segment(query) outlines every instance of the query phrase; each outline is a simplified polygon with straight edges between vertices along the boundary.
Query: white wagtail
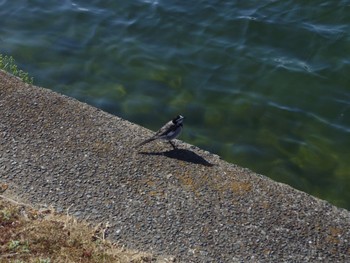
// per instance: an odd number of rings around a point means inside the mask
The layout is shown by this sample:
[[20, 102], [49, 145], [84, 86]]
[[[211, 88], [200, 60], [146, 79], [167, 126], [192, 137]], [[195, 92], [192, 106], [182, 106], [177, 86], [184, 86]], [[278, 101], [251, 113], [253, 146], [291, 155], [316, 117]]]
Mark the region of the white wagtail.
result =
[[158, 130], [155, 135], [154, 135], [150, 138], [142, 142], [138, 145], [138, 147], [155, 140], [160, 139], [166, 140], [171, 144], [174, 149], [176, 149], [175, 145], [174, 144], [171, 140], [176, 138], [180, 133], [183, 127], [183, 121], [184, 117], [180, 115], [178, 115], [172, 120], [167, 123]]

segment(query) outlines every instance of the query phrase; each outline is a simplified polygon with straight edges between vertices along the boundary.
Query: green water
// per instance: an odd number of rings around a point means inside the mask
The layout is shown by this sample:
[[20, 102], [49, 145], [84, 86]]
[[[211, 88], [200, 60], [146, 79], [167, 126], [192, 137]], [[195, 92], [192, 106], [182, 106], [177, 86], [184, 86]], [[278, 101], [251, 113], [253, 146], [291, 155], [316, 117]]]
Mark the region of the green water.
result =
[[152, 1], [63, 1], [58, 3], [50, 1], [37, 1], [1, 0], [0, 5], [1, 24], [0, 31], [0, 52], [13, 56], [22, 68], [34, 76], [34, 83], [68, 95], [139, 124], [155, 130], [166, 121], [179, 113], [185, 116], [185, 129], [181, 139], [220, 155], [226, 160], [251, 169], [331, 202], [336, 205], [350, 209], [350, 138], [350, 1]]

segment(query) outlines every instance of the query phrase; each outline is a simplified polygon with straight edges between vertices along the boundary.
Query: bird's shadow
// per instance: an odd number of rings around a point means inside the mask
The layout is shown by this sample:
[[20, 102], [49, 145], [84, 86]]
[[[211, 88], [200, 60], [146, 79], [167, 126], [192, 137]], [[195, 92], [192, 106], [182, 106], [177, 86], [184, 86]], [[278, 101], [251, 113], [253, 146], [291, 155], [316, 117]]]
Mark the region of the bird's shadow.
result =
[[210, 167], [214, 165], [212, 164], [207, 161], [202, 157], [192, 151], [185, 149], [175, 149], [171, 150], [162, 152], [139, 152], [139, 154], [150, 155], [160, 156], [161, 155], [171, 158], [191, 163], [198, 164]]

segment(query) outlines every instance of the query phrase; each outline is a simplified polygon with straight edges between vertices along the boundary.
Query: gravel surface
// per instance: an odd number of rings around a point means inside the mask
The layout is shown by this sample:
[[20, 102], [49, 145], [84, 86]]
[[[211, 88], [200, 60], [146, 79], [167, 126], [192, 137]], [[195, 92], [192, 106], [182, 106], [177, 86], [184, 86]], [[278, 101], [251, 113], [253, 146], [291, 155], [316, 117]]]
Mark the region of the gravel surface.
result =
[[0, 181], [9, 184], [9, 189], [4, 193], [14, 193], [35, 205], [52, 205], [59, 211], [66, 212], [68, 208], [70, 214], [95, 222], [109, 222], [109, 238], [131, 248], [163, 255], [173, 255], [180, 262], [350, 262], [350, 213], [290, 187], [224, 161], [217, 156], [180, 141], [175, 141], [180, 148], [174, 151], [168, 143], [152, 142], [137, 150], [133, 146], [152, 134], [149, 130], [75, 100], [41, 88], [25, 84], [0, 70]]

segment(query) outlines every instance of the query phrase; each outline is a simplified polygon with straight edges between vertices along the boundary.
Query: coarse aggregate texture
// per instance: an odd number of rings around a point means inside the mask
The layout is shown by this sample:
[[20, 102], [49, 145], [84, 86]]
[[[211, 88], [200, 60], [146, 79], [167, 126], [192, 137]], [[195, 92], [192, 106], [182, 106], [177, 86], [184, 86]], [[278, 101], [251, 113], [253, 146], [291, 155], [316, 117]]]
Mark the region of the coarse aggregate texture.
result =
[[133, 249], [148, 251], [158, 254], [175, 256], [178, 262], [350, 262], [350, 213], [309, 195], [222, 160], [217, 156], [175, 139], [178, 149], [174, 151], [169, 144], [162, 142], [152, 142], [138, 149], [133, 146], [153, 134], [151, 131], [73, 99], [45, 89], [23, 83], [18, 79], [0, 70], [0, 181], [9, 184], [9, 193], [14, 193], [35, 205], [53, 205], [58, 211], [67, 212], [90, 221], [109, 223], [109, 238]]

